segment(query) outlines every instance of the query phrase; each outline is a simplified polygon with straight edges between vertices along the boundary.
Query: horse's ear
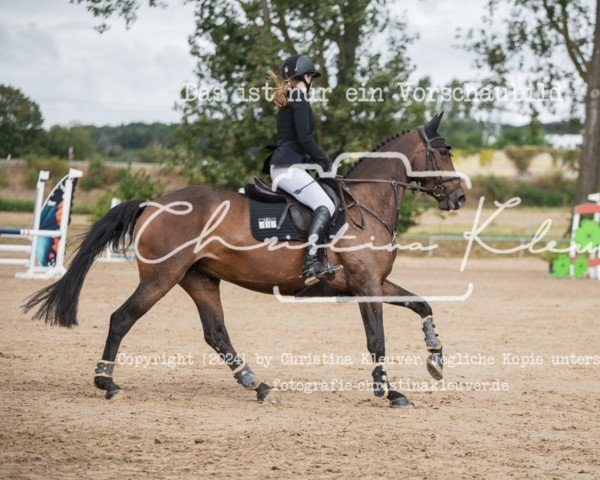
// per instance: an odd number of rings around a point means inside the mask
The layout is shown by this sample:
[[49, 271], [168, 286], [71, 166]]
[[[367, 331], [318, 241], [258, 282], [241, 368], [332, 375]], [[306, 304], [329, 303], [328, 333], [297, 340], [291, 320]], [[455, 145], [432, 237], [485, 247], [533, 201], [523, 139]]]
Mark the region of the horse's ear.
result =
[[442, 112], [434, 115], [432, 119], [428, 122], [427, 126], [427, 130], [430, 135], [434, 135], [437, 131], [444, 113], [442, 110]]

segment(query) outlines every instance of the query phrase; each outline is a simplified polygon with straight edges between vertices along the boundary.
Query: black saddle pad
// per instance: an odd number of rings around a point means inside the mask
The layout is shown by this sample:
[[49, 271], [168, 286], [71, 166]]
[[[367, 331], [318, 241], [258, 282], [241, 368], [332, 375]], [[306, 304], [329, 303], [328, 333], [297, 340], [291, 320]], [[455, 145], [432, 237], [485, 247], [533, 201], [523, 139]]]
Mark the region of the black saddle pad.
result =
[[[307, 238], [306, 231], [300, 229], [295, 226], [288, 210], [284, 220], [278, 229], [277, 226], [286, 207], [286, 203], [265, 203], [253, 199], [249, 199], [250, 205], [250, 217], [252, 234], [256, 240], [263, 241], [266, 239], [275, 237], [279, 240], [299, 241], [306, 242]], [[345, 213], [342, 209], [338, 214], [330, 228], [329, 235], [333, 235], [338, 232], [345, 222]]]

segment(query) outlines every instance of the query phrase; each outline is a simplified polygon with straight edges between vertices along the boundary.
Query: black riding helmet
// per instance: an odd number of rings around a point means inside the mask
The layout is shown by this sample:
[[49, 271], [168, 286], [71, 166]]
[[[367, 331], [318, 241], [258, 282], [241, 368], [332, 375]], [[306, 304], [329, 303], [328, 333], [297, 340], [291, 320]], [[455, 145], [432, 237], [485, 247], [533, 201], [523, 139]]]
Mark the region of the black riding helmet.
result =
[[[317, 78], [321, 76], [321, 74], [316, 68], [313, 62], [309, 57], [302, 55], [297, 55], [287, 58], [284, 62], [282, 68], [282, 77], [285, 79], [293, 78], [302, 80], [306, 84], [304, 80], [304, 75], [309, 73], [313, 74], [313, 78]], [[310, 84], [307, 84], [307, 88], [309, 88]]]

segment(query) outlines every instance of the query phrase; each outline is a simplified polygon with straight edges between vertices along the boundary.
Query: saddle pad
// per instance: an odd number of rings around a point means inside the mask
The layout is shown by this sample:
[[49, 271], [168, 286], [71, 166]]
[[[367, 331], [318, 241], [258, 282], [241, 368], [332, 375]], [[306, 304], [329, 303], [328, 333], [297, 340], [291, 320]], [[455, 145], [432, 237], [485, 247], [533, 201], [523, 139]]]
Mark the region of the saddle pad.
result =
[[[277, 225], [286, 207], [286, 203], [265, 203], [257, 201], [253, 199], [249, 199], [251, 228], [254, 238], [260, 241], [275, 237], [279, 240], [285, 240], [307, 242], [307, 236], [306, 232], [297, 228], [292, 221], [290, 213], [288, 212], [280, 228], [278, 230]], [[332, 235], [338, 232], [345, 222], [345, 211], [340, 211], [337, 216], [335, 222], [330, 226], [329, 234]]]

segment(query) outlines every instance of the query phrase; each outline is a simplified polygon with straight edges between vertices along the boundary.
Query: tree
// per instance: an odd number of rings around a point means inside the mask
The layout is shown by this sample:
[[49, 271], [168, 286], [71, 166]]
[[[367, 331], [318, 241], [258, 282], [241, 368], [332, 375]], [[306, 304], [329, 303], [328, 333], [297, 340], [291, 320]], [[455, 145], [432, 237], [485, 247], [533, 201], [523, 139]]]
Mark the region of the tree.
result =
[[[235, 188], [261, 170], [262, 159], [247, 153], [250, 147], [275, 141], [275, 107], [263, 93], [268, 69], [279, 71], [282, 60], [289, 55], [301, 53], [311, 56], [324, 74], [314, 85], [329, 88], [330, 92], [321, 90], [327, 101], [313, 102], [320, 143], [331, 158], [344, 151], [364, 151], [388, 136], [425, 120], [426, 105], [404, 99], [398, 92], [400, 83], [406, 82], [411, 71], [405, 48], [411, 41], [404, 25], [390, 14], [387, 0], [363, 0], [304, 2], [287, 0], [195, 0], [195, 30], [190, 37], [191, 52], [198, 60], [197, 75], [199, 87], [211, 87], [212, 98], [196, 98], [180, 103], [184, 119], [178, 130], [179, 147], [173, 157], [189, 179], [203, 179], [220, 186]], [[134, 0], [118, 1], [75, 0], [104, 21], [113, 15], [121, 15], [129, 26], [134, 20], [140, 3]], [[254, 91], [259, 95], [248, 101]], [[151, 7], [158, 2], [148, 1]]]
[[89, 132], [85, 127], [79, 126], [64, 127], [56, 125], [49, 130], [47, 135], [46, 148], [51, 155], [55, 155], [66, 160], [70, 149], [72, 147], [75, 158], [80, 159], [88, 159], [95, 151], [95, 145], [90, 136]]
[[[568, 82], [575, 102], [585, 101], [585, 118], [583, 132], [583, 147], [579, 164], [579, 172], [575, 202], [585, 201], [588, 194], [600, 190], [600, 0], [595, 1], [595, 15], [591, 0], [488, 0], [488, 12], [482, 19], [483, 26], [478, 30], [470, 30], [466, 36], [467, 43], [478, 55], [478, 67], [489, 67], [503, 82], [513, 72], [528, 71], [534, 85], [543, 85], [547, 87], [555, 82]], [[497, 34], [498, 8], [501, 4], [508, 7], [510, 13], [503, 22], [502, 32]]]
[[16, 156], [21, 155], [35, 148], [43, 132], [42, 127], [43, 119], [38, 104], [23, 94], [20, 90], [4, 84], [0, 84], [0, 157], [5, 157], [9, 155]]

